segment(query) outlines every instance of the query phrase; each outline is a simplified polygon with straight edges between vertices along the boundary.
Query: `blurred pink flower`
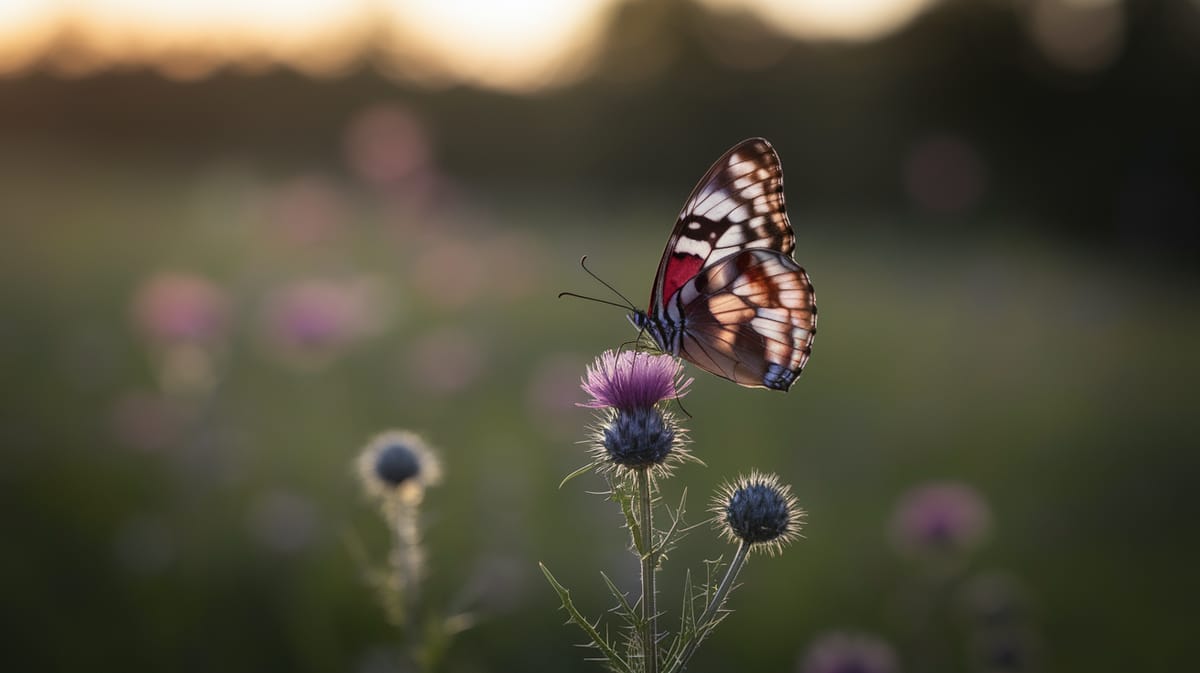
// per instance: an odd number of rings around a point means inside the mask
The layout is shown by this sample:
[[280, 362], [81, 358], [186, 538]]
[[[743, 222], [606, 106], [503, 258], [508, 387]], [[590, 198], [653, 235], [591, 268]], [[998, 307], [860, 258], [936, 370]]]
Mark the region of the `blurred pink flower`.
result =
[[356, 342], [379, 331], [385, 325], [388, 314], [381, 303], [377, 283], [361, 278], [341, 281], [314, 279], [297, 281], [280, 288], [269, 296], [263, 310], [266, 345], [274, 354], [316, 362], [335, 356]]
[[891, 522], [892, 540], [900, 552], [916, 556], [961, 552], [973, 549], [983, 541], [989, 531], [991, 518], [989, 509], [983, 497], [971, 486], [957, 482], [928, 483], [913, 489], [902, 496], [894, 512]]
[[337, 185], [326, 177], [315, 175], [307, 175], [292, 179], [277, 188], [269, 197], [265, 215], [268, 223], [279, 236], [288, 242], [301, 245], [325, 242], [335, 237], [347, 216], [347, 204]]
[[484, 370], [486, 359], [479, 338], [460, 328], [447, 327], [428, 332], [417, 339], [407, 353], [408, 367], [415, 384], [421, 389], [440, 394], [449, 394], [461, 391], [477, 380]]
[[832, 632], [818, 636], [809, 647], [798, 669], [802, 673], [896, 673], [898, 669], [897, 659], [893, 649], [886, 641], [871, 635], [856, 633]]
[[405, 187], [407, 182], [420, 183], [428, 177], [427, 172], [431, 165], [431, 149], [425, 128], [407, 106], [399, 103], [380, 103], [368, 107], [357, 114], [348, 125], [345, 137], [345, 150], [348, 163], [361, 180], [374, 187], [386, 191]]
[[166, 346], [185, 344], [213, 346], [225, 336], [229, 319], [229, 302], [223, 290], [204, 277], [180, 272], [163, 272], [148, 278], [136, 292], [130, 312], [136, 328], [151, 341]]

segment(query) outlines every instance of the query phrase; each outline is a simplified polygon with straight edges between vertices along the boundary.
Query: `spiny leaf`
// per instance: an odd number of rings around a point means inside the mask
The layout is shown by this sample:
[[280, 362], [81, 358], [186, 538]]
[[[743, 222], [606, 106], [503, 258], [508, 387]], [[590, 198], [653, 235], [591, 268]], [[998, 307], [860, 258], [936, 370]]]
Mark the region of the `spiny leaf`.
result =
[[570, 592], [560, 583], [556, 579], [544, 564], [539, 563], [540, 568], [550, 584], [558, 595], [563, 606], [570, 616], [570, 621], [574, 622], [588, 637], [592, 641], [589, 646], [593, 646], [601, 652], [604, 658], [613, 668], [621, 673], [634, 673], [629, 665], [615, 650], [587, 619], [578, 611], [570, 597]]
[[[683, 519], [687, 494], [685, 486], [679, 505], [675, 509], [670, 511], [671, 524], [663, 533], [655, 551], [658, 556], [659, 564], [666, 558], [666, 554], [680, 541], [687, 528], [682, 529], [679, 527]], [[678, 539], [674, 539], [677, 533], [681, 536]]]
[[601, 572], [602, 577], [611, 594], [617, 599], [619, 604], [615, 609], [625, 620], [631, 624], [636, 625], [640, 623], [640, 617], [634, 609], [629, 603], [624, 592], [619, 589], [605, 573]]
[[575, 470], [562, 479], [558, 487], [560, 489], [571, 480], [593, 469], [594, 464], [590, 463]]

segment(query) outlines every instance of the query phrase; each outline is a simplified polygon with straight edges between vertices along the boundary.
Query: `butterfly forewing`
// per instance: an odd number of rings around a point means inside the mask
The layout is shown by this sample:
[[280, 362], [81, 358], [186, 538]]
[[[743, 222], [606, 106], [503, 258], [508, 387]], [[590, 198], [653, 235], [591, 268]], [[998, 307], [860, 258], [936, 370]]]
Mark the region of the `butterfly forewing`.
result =
[[650, 303], [650, 313], [667, 302], [674, 293], [702, 269], [744, 249], [762, 247], [790, 254], [794, 247], [794, 236], [785, 212], [782, 182], [782, 169], [777, 155], [770, 143], [761, 138], [752, 138], [735, 145], [712, 165], [690, 195], [680, 213], [659, 265]]
[[812, 286], [805, 271], [791, 257], [795, 240], [784, 206], [781, 165], [775, 151], [765, 139], [753, 138], [734, 146], [711, 167], [685, 202], [659, 265], [647, 315], [658, 326], [659, 345], [710, 372], [745, 386], [787, 390], [806, 364], [815, 333], [816, 309]]

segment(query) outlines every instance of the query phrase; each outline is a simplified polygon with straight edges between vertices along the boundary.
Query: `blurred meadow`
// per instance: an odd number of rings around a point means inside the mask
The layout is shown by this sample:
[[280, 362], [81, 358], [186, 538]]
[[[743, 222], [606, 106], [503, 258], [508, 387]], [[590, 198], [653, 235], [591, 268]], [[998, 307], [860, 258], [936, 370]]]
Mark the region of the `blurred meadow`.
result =
[[[423, 503], [430, 601], [473, 609], [480, 621], [451, 645], [444, 671], [595, 671], [536, 565], [545, 562], [595, 617], [610, 605], [599, 571], [633, 592], [639, 580], [620, 518], [594, 474], [558, 486], [585, 458], [584, 365], [635, 335], [619, 309], [555, 296], [564, 289], [610, 299], [578, 260], [643, 306], [676, 212], [711, 161], [744, 137], [766, 136], [781, 155], [798, 262], [812, 275], [822, 319], [809, 366], [788, 394], [743, 389], [687, 365], [696, 382], [684, 402], [696, 457], [662, 486], [668, 502], [688, 488], [690, 523], [702, 523], [717, 484], [755, 468], [779, 473], [809, 514], [803, 538], [779, 558], [753, 557], [729, 606], [736, 610], [700, 651], [689, 671], [820, 671], [804, 653], [823, 633], [864, 631], [892, 644], [901, 671], [1121, 671], [1184, 668], [1194, 657], [1200, 422], [1197, 417], [1200, 340], [1200, 3], [1192, 0], [1000, 0], [440, 2], [175, 3], [0, 1], [0, 359], [5, 374], [0, 565], [6, 617], [0, 668], [10, 671], [397, 671], [395, 635], [364, 579], [359, 554], [383, 558], [388, 535], [353, 474], [354, 456], [375, 433], [411, 428], [438, 449], [446, 476]], [[980, 501], [979, 539], [949, 568], [931, 568], [900, 541], [905, 493], [929, 483], [956, 485]], [[660, 580], [667, 621], [675, 619], [684, 569], [733, 550], [702, 525], [670, 556]], [[1005, 618], [969, 608], [980, 587], [1005, 586]], [[994, 644], [995, 619], [1016, 621], [1011, 641]]]

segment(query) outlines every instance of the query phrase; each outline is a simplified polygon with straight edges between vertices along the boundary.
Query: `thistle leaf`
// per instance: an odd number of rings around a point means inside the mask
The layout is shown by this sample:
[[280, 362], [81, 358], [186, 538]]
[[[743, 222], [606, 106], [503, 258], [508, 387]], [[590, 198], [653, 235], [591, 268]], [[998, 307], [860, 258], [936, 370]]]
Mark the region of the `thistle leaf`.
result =
[[590, 641], [586, 646], [595, 647], [602, 655], [601, 660], [607, 662], [617, 673], [634, 673], [629, 665], [597, 630], [595, 625], [588, 621], [578, 610], [571, 599], [569, 590], [560, 584], [544, 564], [539, 563], [540, 568], [548, 581], [559, 597], [563, 607], [568, 613], [570, 617], [569, 621], [574, 623], [583, 631]]
[[586, 473], [594, 468], [594, 464], [590, 463], [575, 470], [562, 479], [558, 487], [560, 489], [570, 481], [581, 475]]

